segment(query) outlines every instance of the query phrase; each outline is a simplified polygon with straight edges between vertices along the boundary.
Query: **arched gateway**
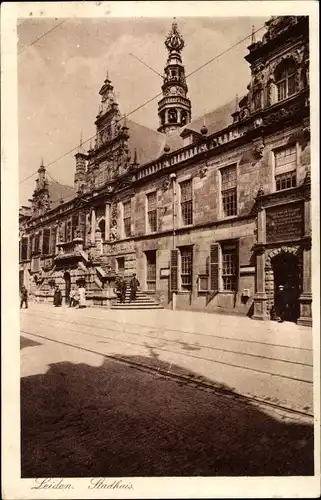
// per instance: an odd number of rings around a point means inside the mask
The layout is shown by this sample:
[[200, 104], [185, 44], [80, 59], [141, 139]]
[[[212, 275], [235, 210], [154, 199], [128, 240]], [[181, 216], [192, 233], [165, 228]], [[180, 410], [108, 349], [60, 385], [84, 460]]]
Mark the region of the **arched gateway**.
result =
[[280, 285], [283, 285], [287, 306], [285, 310], [285, 320], [296, 322], [300, 315], [299, 297], [302, 292], [302, 253], [299, 246], [283, 246], [266, 253], [265, 264], [265, 288], [267, 296], [267, 309], [272, 319], [275, 313], [276, 297], [276, 293]]

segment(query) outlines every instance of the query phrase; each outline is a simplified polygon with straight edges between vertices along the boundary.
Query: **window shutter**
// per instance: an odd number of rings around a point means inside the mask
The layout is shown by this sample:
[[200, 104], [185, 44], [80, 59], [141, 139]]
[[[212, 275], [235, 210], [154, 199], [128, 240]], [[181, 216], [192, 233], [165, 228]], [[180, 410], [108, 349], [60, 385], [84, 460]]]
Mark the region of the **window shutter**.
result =
[[219, 245], [220, 244], [216, 243], [210, 246], [210, 291], [215, 291], [215, 292], [219, 290]]
[[86, 229], [86, 215], [83, 211], [79, 213], [79, 222], [80, 236], [84, 241], [85, 243]]
[[51, 228], [51, 232], [50, 249], [50, 253], [55, 253], [56, 249], [56, 245], [57, 231], [57, 227], [55, 226]]
[[178, 290], [178, 250], [174, 249], [176, 250], [171, 250], [170, 271], [170, 288], [171, 292], [177, 292]]
[[73, 216], [72, 214], [71, 225], [72, 226], [71, 233], [71, 239], [74, 239], [75, 237], [75, 232], [78, 226], [79, 222], [79, 216], [78, 214], [74, 214]]
[[50, 238], [50, 228], [45, 228], [43, 232], [43, 249], [42, 253], [45, 255], [49, 254]]

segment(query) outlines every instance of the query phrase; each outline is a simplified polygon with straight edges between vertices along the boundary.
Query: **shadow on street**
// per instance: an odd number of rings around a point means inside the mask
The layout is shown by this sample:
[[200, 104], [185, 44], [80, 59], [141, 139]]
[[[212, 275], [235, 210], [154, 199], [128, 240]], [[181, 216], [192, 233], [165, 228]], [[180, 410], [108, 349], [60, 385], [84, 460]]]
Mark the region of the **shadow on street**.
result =
[[[250, 403], [219, 394], [197, 389], [163, 377], [141, 371], [119, 362], [106, 359], [99, 368], [87, 365], [64, 362], [51, 364], [48, 372], [42, 375], [32, 375], [21, 379], [21, 455], [22, 477], [89, 477], [167, 476], [256, 476], [313, 475], [313, 426], [279, 421], [264, 413]], [[147, 362], [166, 370], [169, 365], [159, 360], [151, 351]], [[144, 356], [128, 358], [135, 362], [144, 361]], [[23, 339], [21, 346], [32, 346], [29, 339]], [[175, 367], [175, 371], [184, 374], [183, 367]], [[219, 384], [220, 389], [229, 389]]]

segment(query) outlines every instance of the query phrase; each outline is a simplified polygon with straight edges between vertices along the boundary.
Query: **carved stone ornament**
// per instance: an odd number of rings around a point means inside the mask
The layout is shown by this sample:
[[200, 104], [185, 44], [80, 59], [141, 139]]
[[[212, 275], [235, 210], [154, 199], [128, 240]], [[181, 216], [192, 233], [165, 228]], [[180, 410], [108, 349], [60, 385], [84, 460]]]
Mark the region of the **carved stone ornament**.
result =
[[183, 49], [185, 44], [184, 40], [182, 36], [178, 30], [176, 22], [173, 22], [171, 30], [166, 38], [165, 43], [165, 45], [169, 52], [175, 51], [180, 53]]
[[264, 196], [265, 193], [262, 185], [260, 185], [257, 193], [256, 198], [260, 198], [260, 197]]
[[304, 127], [302, 131], [304, 136], [306, 139], [310, 139], [310, 126], [308, 125]]
[[202, 165], [199, 172], [201, 178], [204, 178], [206, 175], [208, 170], [208, 166], [205, 164], [206, 165]]
[[257, 158], [261, 158], [263, 157], [264, 149], [264, 144], [263, 139], [260, 140], [254, 143], [253, 148], [253, 155]]
[[163, 190], [166, 191], [168, 190], [170, 185], [170, 180], [168, 176], [166, 179], [164, 179], [162, 186]]

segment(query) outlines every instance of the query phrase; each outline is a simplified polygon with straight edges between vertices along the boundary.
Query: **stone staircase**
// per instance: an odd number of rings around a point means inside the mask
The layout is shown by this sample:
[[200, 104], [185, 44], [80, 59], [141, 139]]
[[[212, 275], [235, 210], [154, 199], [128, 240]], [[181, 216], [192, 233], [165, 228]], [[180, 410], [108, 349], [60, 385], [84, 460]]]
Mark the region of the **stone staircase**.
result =
[[111, 307], [111, 309], [125, 310], [136, 309], [134, 310], [141, 309], [164, 309], [154, 298], [143, 292], [138, 290], [136, 296], [136, 300], [130, 303], [130, 290], [127, 286], [125, 301], [123, 304], [118, 297], [117, 300]]

